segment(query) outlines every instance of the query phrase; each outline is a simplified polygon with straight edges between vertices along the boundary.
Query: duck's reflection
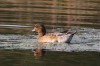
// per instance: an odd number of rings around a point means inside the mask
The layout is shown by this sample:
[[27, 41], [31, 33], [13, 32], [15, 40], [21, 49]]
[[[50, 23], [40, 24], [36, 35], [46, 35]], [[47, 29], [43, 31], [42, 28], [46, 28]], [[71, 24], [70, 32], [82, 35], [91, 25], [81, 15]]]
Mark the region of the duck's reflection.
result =
[[34, 55], [35, 59], [39, 59], [43, 58], [43, 57], [45, 53], [44, 49], [38, 48], [37, 47], [34, 51]]

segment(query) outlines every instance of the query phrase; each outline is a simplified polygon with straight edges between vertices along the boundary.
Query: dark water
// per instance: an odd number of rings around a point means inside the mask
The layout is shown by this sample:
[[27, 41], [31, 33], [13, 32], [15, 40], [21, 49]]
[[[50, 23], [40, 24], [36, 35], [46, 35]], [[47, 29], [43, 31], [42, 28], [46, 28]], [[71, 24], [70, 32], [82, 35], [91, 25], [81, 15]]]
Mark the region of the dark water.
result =
[[72, 65], [77, 66], [95, 66], [93, 65], [98, 66], [100, 66], [100, 59], [99, 61], [100, 55], [99, 57], [100, 53], [94, 52], [70, 52], [72, 53], [66, 52], [48, 52], [44, 55], [46, 56], [41, 59], [35, 59], [32, 52], [29, 51], [31, 50], [0, 50], [0, 66], [56, 66], [54, 65], [61, 66], [74, 66]]
[[[100, 5], [100, 0], [0, 0], [0, 66], [44, 66], [56, 66], [54, 65], [61, 66], [100, 66], [99, 51], [100, 53], [100, 8], [99, 3]], [[44, 44], [42, 48], [49, 49], [49, 51], [47, 51], [45, 55], [42, 59], [38, 59], [37, 61], [33, 55], [33, 49], [35, 49], [38, 45], [36, 41], [36, 34], [31, 32], [34, 26], [32, 26], [36, 23], [43, 23], [46, 27], [48, 32], [52, 32], [57, 31], [55, 32], [60, 32], [67, 29], [67, 30], [76, 31], [77, 31], [77, 34], [75, 34], [71, 42], [71, 44], [67, 44], [59, 43], [61, 44], [56, 43], [52, 44]]]

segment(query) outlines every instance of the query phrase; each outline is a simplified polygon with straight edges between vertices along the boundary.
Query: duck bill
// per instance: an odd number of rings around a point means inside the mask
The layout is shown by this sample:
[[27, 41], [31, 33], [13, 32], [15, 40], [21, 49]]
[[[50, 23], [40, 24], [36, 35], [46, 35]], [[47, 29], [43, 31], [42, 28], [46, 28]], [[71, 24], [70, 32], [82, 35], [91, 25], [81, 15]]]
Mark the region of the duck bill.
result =
[[35, 32], [35, 29], [33, 29], [32, 32]]

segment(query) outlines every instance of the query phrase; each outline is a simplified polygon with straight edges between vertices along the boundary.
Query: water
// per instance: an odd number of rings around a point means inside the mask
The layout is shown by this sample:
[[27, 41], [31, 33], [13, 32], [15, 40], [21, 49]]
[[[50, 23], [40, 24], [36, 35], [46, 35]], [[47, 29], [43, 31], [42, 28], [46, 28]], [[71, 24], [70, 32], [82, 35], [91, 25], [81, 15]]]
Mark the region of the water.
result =
[[[72, 39], [71, 44], [63, 43], [44, 43], [42, 46], [43, 49], [46, 49], [52, 51], [62, 51], [69, 52], [76, 51], [74, 52], [85, 51], [95, 51], [100, 52], [100, 29], [85, 28], [73, 28], [69, 30], [73, 31], [77, 31], [77, 32]], [[14, 34], [7, 34], [5, 35], [1, 34], [0, 37], [0, 48], [3, 49], [30, 49], [32, 50], [38, 47], [40, 44], [37, 43], [37, 35], [27, 35], [29, 34], [25, 35], [22, 35], [18, 34], [20, 35]], [[58, 29], [55, 29], [56, 32]]]
[[[44, 51], [46, 51], [45, 55], [40, 59], [36, 59], [34, 56], [34, 54], [33, 50], [39, 46], [38, 42], [37, 44], [37, 38], [36, 40], [37, 35], [35, 34], [25, 34], [27, 35], [23, 34], [0, 34], [0, 66], [23, 66], [21, 65], [26, 66], [34, 66], [32, 65], [39, 66], [56, 66], [54, 65], [61, 66], [93, 66], [97, 65], [95, 66], [100, 66], [100, 58], [99, 60], [100, 56], [99, 57], [100, 53], [100, 29], [84, 28], [74, 28], [69, 30], [73, 31], [77, 31], [77, 32], [74, 36], [71, 42], [71, 44], [63, 43], [46, 43], [41, 46], [45, 49], [47, 49]], [[58, 29], [55, 29], [55, 31], [58, 31]], [[64, 29], [59, 29], [62, 30]]]
[[[0, 0], [0, 66], [44, 66], [56, 66], [54, 65], [61, 66], [100, 66], [100, 52], [100, 10], [99, 3], [100, 5], [100, 0]], [[55, 31], [60, 32], [67, 29], [73, 31], [77, 31], [77, 32], [74, 36], [71, 42], [71, 44], [63, 43], [44, 43], [42, 46], [43, 50], [44, 48], [46, 52], [47, 51], [45, 55], [42, 59], [38, 60], [33, 56], [33, 50], [39, 46], [40, 44], [37, 43], [37, 37], [36, 33], [32, 33], [31, 31], [35, 23], [42, 23], [46, 25], [47, 31], [48, 32], [53, 32]]]

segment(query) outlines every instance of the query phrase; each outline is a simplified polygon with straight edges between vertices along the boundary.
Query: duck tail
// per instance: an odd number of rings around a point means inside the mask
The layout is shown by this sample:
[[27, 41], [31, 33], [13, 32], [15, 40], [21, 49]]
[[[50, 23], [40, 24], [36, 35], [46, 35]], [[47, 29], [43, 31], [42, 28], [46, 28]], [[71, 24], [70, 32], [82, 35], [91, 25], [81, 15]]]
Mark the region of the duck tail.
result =
[[67, 43], [70, 43], [73, 37], [76, 33], [76, 31], [74, 32], [69, 32], [66, 34], [72, 34], [69, 36], [69, 40], [68, 38]]

